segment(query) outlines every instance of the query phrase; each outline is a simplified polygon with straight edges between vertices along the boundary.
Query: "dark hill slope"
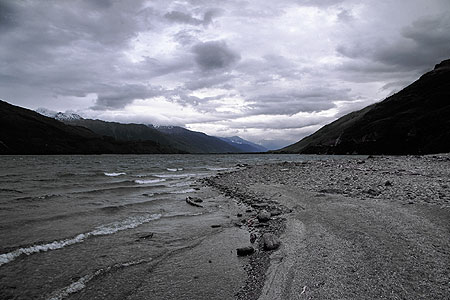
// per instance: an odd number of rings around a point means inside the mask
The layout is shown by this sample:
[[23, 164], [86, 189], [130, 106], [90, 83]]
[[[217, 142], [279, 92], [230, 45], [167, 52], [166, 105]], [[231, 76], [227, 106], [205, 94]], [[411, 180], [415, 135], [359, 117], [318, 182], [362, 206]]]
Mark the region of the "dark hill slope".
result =
[[238, 148], [215, 137], [209, 136], [200, 132], [196, 132], [177, 126], [165, 126], [153, 127], [152, 125], [136, 124], [131, 123], [127, 124], [99, 120], [85, 119], [82, 118], [78, 119], [73, 119], [61, 120], [66, 124], [86, 127], [99, 135], [112, 137], [117, 140], [128, 141], [153, 141], [165, 146], [180, 149], [180, 151], [192, 153], [228, 153], [243, 152]]
[[450, 60], [446, 60], [435, 66], [434, 70], [425, 74], [418, 80], [399, 92], [380, 102], [344, 116], [332, 123], [325, 126], [313, 134], [292, 145], [277, 151], [285, 153], [326, 154], [420, 154], [450, 152]]
[[85, 127], [100, 135], [112, 137], [117, 140], [128, 141], [153, 141], [163, 145], [170, 146], [171, 144], [170, 138], [161, 133], [152, 127], [142, 124], [136, 124], [130, 123], [126, 124], [99, 120], [85, 119], [81, 118], [79, 119], [74, 119], [62, 120], [65, 124]]
[[0, 101], [0, 154], [101, 154], [112, 153], [116, 154], [135, 153], [177, 153], [175, 149], [163, 146], [155, 142], [148, 141], [144, 142], [121, 142], [109, 137], [103, 137], [84, 127], [73, 126], [67, 125], [52, 118], [46, 117], [33, 111], [19, 107]]
[[192, 153], [238, 153], [243, 151], [218, 138], [206, 135], [205, 133], [192, 131], [181, 127], [175, 126], [160, 126], [155, 128], [170, 137], [173, 144], [176, 148]]

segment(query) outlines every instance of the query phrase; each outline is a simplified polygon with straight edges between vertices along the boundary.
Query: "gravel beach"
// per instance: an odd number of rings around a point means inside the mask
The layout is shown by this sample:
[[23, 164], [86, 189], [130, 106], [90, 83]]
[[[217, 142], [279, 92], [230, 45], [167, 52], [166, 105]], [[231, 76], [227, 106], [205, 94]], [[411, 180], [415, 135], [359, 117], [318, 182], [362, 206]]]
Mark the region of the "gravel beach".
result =
[[[256, 238], [253, 245], [256, 251], [250, 255], [246, 266], [247, 280], [236, 295], [237, 299], [450, 299], [450, 154], [421, 156], [381, 156], [347, 159], [268, 164], [259, 166], [249, 166], [236, 172], [221, 174], [203, 181], [248, 208], [239, 214], [239, 221], [236, 226], [246, 229]], [[282, 242], [276, 250], [267, 250], [262, 237], [264, 233], [272, 233]], [[261, 212], [270, 214], [270, 220], [259, 220]]]

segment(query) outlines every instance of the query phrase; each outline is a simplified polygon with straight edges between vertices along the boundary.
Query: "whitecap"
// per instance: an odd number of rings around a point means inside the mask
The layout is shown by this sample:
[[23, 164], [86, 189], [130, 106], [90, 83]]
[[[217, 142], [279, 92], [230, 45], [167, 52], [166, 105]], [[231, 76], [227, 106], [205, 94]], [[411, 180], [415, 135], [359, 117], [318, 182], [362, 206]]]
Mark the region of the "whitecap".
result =
[[182, 194], [195, 192], [195, 189], [184, 189], [186, 190], [182, 190], [170, 192], [170, 194]]
[[23, 254], [28, 255], [41, 252], [47, 252], [47, 251], [60, 249], [77, 243], [80, 243], [90, 236], [99, 236], [113, 234], [119, 231], [136, 228], [141, 225], [160, 218], [162, 214], [153, 214], [151, 215], [134, 216], [123, 220], [100, 226], [89, 232], [79, 234], [72, 238], [52, 242], [47, 244], [35, 245], [25, 248], [20, 248], [8, 253], [2, 254], [0, 256], [0, 266], [12, 261]]
[[158, 174], [152, 175], [152, 176], [160, 178], [178, 178], [193, 177], [197, 177], [211, 175], [208, 173], [188, 173], [184, 174]]
[[116, 173], [114, 172], [110, 173], [104, 172], [104, 175], [111, 177], [121, 176], [122, 175], [126, 175], [126, 173], [124, 172], [120, 172]]
[[212, 171], [223, 171], [228, 170], [231, 168], [216, 167], [208, 167], [205, 169]]
[[157, 183], [166, 181], [166, 179], [152, 179], [148, 180], [134, 180], [135, 183], [140, 184], [146, 184]]
[[167, 168], [167, 171], [174, 172], [178, 171], [182, 171], [184, 169], [182, 168]]

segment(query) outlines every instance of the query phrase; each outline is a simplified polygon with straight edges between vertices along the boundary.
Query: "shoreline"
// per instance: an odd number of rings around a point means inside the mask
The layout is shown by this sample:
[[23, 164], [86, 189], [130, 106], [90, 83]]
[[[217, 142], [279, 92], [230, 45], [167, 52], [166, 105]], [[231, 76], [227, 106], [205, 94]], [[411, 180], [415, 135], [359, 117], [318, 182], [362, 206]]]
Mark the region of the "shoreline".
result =
[[281, 214], [273, 217], [268, 226], [260, 226], [257, 221], [247, 228], [250, 233], [256, 231], [259, 238], [263, 232], [272, 232], [281, 237], [281, 248], [273, 251], [258, 251], [250, 257], [247, 267], [247, 282], [237, 295], [237, 299], [300, 299], [300, 297], [325, 299], [369, 297], [444, 298], [450, 295], [448, 284], [450, 277], [450, 243], [448, 239], [450, 212], [450, 154], [419, 156], [379, 156], [363, 159], [273, 163], [257, 166], [252, 166], [230, 173], [225, 173], [206, 179], [204, 183], [215, 188], [227, 197], [252, 207], [253, 211], [242, 217], [253, 221], [258, 211], [264, 208], [281, 210]]

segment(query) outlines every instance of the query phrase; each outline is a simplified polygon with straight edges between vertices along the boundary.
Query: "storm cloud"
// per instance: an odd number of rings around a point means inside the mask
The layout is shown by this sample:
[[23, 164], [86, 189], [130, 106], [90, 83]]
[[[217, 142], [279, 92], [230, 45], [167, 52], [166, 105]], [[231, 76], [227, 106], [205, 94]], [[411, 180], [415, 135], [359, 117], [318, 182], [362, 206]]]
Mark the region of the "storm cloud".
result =
[[57, 111], [73, 110], [83, 116], [118, 121], [181, 125], [213, 135], [225, 136], [238, 135], [256, 142], [282, 146], [300, 139], [344, 114], [381, 100], [410, 83], [442, 60], [450, 57], [450, 2], [446, 0], [412, 0], [407, 2], [392, 0], [367, 3], [356, 0], [313, 0], [247, 1], [191, 0], [185, 1], [149, 0], [126, 1], [110, 0], [70, 0], [26, 1], [2, 0], [0, 4], [0, 98], [17, 105], [33, 109], [44, 107]]
[[200, 43], [194, 46], [192, 50], [195, 56], [195, 60], [198, 65], [202, 70], [207, 70], [222, 69], [230, 66], [236, 62], [240, 59], [240, 55], [235, 52], [228, 47], [225, 41], [210, 41]]

